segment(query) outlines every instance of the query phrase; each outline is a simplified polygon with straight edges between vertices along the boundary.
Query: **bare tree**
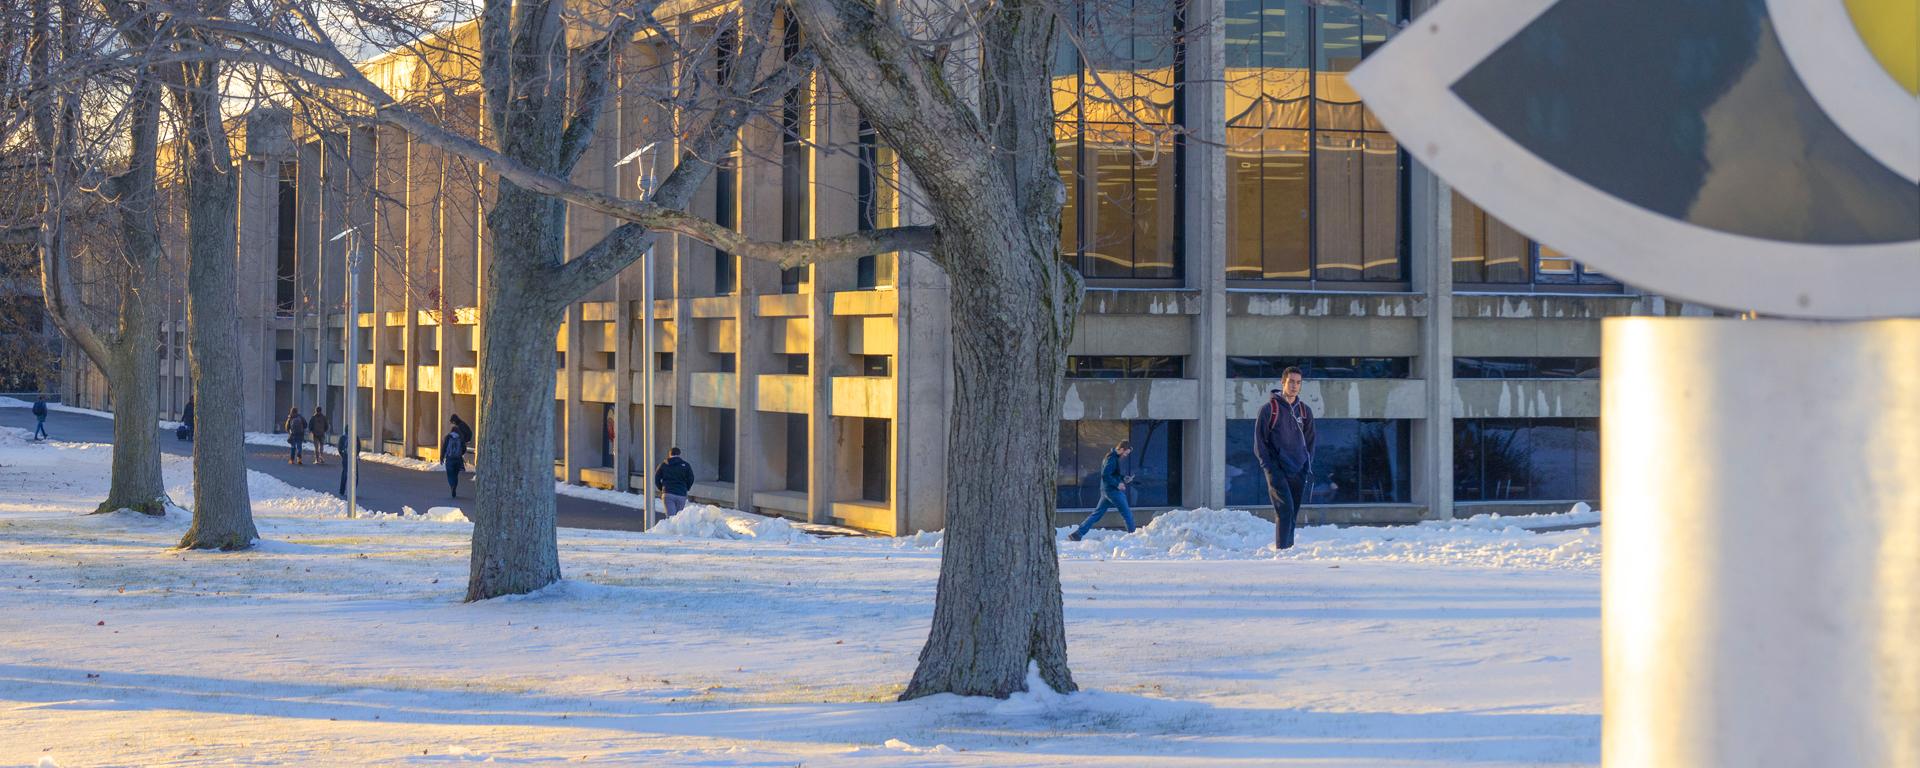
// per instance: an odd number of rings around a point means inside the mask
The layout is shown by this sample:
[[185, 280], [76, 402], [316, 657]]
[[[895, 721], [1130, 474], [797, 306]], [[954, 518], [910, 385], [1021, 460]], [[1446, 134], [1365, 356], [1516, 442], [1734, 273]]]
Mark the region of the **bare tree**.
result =
[[[155, 223], [155, 183], [160, 112], [158, 83], [143, 69], [133, 69], [124, 87], [112, 81], [115, 72], [92, 67], [93, 48], [113, 33], [96, 19], [87, 17], [76, 0], [35, 0], [28, 56], [32, 78], [22, 82], [17, 102], [29, 115], [41, 184], [39, 271], [47, 317], [107, 376], [117, 412], [110, 490], [97, 512], [130, 509], [152, 515], [164, 514], [167, 502], [156, 440], [157, 308], [161, 254]], [[101, 241], [88, 262], [106, 276], [89, 287], [107, 294], [106, 308], [89, 305], [79, 274], [88, 236]], [[98, 197], [118, 220], [118, 238], [101, 238], [85, 229], [96, 222], [82, 215], [88, 199]], [[94, 182], [100, 168], [123, 156], [125, 170]]]
[[[459, 135], [369, 80], [331, 36], [310, 2], [273, 7], [291, 26], [203, 16], [187, 23], [241, 41], [248, 56], [314, 85], [357, 97], [367, 118], [404, 129], [416, 140], [485, 164], [501, 185], [487, 219], [494, 246], [482, 301], [480, 488], [468, 599], [539, 589], [559, 577], [549, 476], [552, 386], [550, 346], [565, 306], [632, 263], [658, 231], [679, 232], [736, 254], [790, 267], [873, 253], [926, 250], [952, 283], [955, 387], [949, 455], [1005, 457], [1002, 462], [959, 462], [948, 475], [950, 518], [932, 629], [906, 698], [945, 692], [1002, 696], [1024, 689], [1030, 662], [1056, 690], [1071, 690], [1052, 522], [1057, 441], [1031, 424], [1058, 423], [1066, 350], [1083, 291], [1080, 277], [1060, 259], [1059, 224], [1064, 189], [1056, 169], [1049, 64], [1061, 19], [1079, 19], [1092, 3], [1037, 0], [876, 5], [865, 0], [755, 0], [739, 4], [739, 71], [750, 74], [723, 85], [710, 117], [680, 136], [678, 164], [651, 194], [637, 200], [575, 185], [570, 177], [604, 110], [611, 62], [637, 31], [678, 53], [696, 48], [655, 18], [651, 2], [571, 9], [561, 0], [483, 0], [478, 13], [477, 57], [486, 135]], [[760, 243], [684, 212], [689, 196], [746, 119], [795, 86], [816, 57], [900, 158], [932, 223], [798, 242]], [[561, 219], [566, 202], [627, 221], [576, 259], [564, 259]], [[784, 67], [765, 53], [779, 13], [793, 14], [806, 42]], [[1134, 97], [1102, 87], [1118, 114], [1129, 114]], [[571, 23], [594, 31], [569, 37]]]

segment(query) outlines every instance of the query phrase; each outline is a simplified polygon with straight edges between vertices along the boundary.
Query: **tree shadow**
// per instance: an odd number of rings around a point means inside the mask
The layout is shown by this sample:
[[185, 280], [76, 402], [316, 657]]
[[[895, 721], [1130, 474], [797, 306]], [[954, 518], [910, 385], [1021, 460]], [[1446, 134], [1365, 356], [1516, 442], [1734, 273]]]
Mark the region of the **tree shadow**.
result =
[[896, 738], [916, 744], [961, 743], [977, 758], [982, 751], [1005, 750], [1028, 756], [1095, 757], [1189, 756], [1225, 760], [1335, 760], [1440, 764], [1501, 763], [1597, 763], [1600, 716], [1487, 710], [1425, 713], [1341, 712], [1280, 708], [1237, 707], [1100, 692], [1061, 697], [1045, 693], [1004, 701], [938, 696], [911, 702], [831, 701], [791, 704], [700, 700], [701, 691], [668, 687], [638, 689], [627, 695], [587, 698], [426, 686], [383, 687], [140, 673], [108, 673], [90, 680], [86, 670], [52, 666], [0, 665], [0, 701], [16, 702], [6, 709], [133, 712], [162, 708], [218, 715], [456, 726], [571, 728], [619, 731], [639, 737], [695, 738], [766, 743], [877, 745]]

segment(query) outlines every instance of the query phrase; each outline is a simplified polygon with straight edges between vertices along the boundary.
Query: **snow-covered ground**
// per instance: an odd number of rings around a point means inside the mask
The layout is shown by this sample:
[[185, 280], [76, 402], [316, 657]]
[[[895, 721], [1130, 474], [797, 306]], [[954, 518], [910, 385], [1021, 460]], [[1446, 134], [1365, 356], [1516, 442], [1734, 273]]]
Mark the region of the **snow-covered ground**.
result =
[[[105, 491], [108, 447], [25, 441], [21, 429], [0, 432], [0, 765], [228, 765], [391, 765], [480, 761], [620, 765], [1548, 765], [1597, 763], [1599, 727], [1598, 531], [1532, 533], [1495, 518], [1399, 528], [1305, 529], [1294, 551], [1273, 552], [1270, 526], [1239, 511], [1192, 510], [1162, 516], [1134, 535], [1100, 531], [1079, 543], [1061, 542], [1071, 659], [1081, 694], [1040, 690], [1004, 702], [946, 696], [896, 704], [928, 626], [941, 542], [938, 533], [895, 539], [816, 538], [781, 521], [699, 506], [647, 534], [562, 530], [563, 583], [528, 598], [461, 604], [471, 525], [416, 517], [341, 518], [338, 501], [255, 474], [251, 483], [264, 542], [253, 551], [225, 554], [172, 550], [188, 517], [85, 516]], [[165, 468], [174, 499], [189, 500], [188, 462], [169, 457]], [[1595, 519], [1586, 510], [1529, 524]]]

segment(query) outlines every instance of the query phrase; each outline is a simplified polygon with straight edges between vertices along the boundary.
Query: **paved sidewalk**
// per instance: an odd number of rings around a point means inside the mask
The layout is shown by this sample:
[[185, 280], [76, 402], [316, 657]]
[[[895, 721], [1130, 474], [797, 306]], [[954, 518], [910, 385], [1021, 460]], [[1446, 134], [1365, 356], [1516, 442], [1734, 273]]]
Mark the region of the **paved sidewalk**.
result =
[[[437, 471], [420, 471], [364, 460], [359, 463], [359, 506], [368, 509], [398, 514], [405, 505], [422, 512], [434, 506], [472, 507], [474, 487], [470, 473], [461, 483], [461, 498], [449, 499], [444, 473]], [[286, 447], [248, 445], [248, 468], [274, 477], [298, 487], [336, 495], [340, 476], [339, 456], [329, 456], [327, 465], [288, 465]], [[557, 520], [561, 527], [636, 531], [642, 528], [641, 510], [568, 496], [557, 496]], [[47, 420], [48, 435], [57, 440], [112, 443], [112, 421], [97, 416], [54, 410]], [[0, 425], [32, 430], [34, 418], [27, 408], [0, 408]], [[167, 454], [190, 455], [192, 444], [177, 440], [171, 430], [158, 430], [160, 449]]]

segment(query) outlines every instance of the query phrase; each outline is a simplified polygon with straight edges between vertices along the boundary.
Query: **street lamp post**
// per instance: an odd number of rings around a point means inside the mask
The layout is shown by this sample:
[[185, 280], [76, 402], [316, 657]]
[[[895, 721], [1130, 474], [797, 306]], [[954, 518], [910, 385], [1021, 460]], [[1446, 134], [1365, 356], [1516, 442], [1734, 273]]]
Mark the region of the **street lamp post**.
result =
[[347, 480], [344, 502], [348, 518], [357, 517], [357, 464], [358, 442], [357, 431], [358, 376], [356, 336], [358, 325], [358, 299], [362, 266], [364, 259], [360, 237], [356, 236], [358, 227], [352, 227], [337, 234], [332, 240], [336, 241], [351, 236], [347, 258], [349, 270], [349, 292], [346, 317], [343, 329], [346, 373], [343, 379], [345, 395], [344, 422], [343, 429], [347, 447], [340, 458], [344, 462]]
[[[656, 505], [658, 496], [651, 476], [657, 464], [655, 427], [654, 372], [657, 357], [655, 335], [655, 249], [650, 242], [642, 257], [643, 285], [642, 359], [641, 363], [643, 412], [641, 416], [643, 481], [643, 530], [651, 529], [657, 521]], [[659, 142], [650, 142], [629, 154], [616, 164], [639, 163], [638, 186], [642, 200], [651, 197], [655, 182], [654, 173], [656, 164], [653, 153]]]

